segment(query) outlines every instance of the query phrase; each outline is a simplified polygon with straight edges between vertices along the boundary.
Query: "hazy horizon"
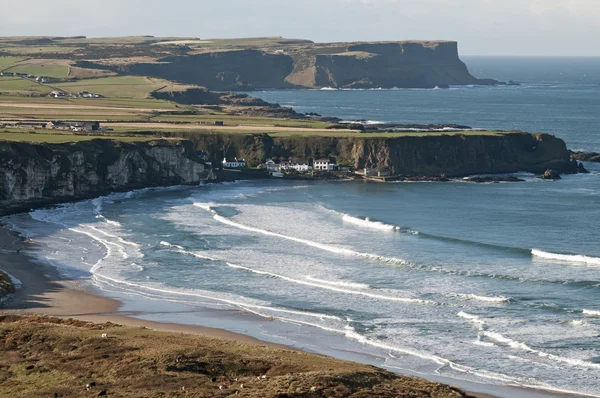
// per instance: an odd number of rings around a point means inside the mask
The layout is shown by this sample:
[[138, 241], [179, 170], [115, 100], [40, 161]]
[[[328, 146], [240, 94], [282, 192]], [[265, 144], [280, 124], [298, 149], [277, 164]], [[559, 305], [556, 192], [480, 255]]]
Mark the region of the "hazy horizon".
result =
[[176, 37], [222, 38], [278, 36], [311, 40], [317, 42], [421, 40], [452, 40], [458, 42], [460, 55], [468, 56], [600, 56], [600, 47], [594, 44], [600, 40], [600, 30], [596, 27], [600, 16], [600, 4], [595, 0], [423, 0], [416, 4], [407, 0], [290, 0], [284, 3], [273, 0], [257, 0], [250, 2], [239, 0], [211, 1], [199, 3], [188, 0], [173, 0], [167, 3], [157, 0], [106, 0], [102, 2], [87, 0], [31, 0], [25, 9], [22, 2], [14, 0], [4, 0], [0, 17], [0, 36], [73, 36], [104, 37], [145, 35]]

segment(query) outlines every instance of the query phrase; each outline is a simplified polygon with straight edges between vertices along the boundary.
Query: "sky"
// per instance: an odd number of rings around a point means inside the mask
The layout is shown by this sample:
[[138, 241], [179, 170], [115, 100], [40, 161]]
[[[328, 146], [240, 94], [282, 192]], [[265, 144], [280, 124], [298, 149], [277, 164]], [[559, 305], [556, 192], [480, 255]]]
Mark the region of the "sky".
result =
[[404, 40], [458, 40], [460, 55], [600, 56], [600, 0], [217, 0], [1, 0], [0, 15], [0, 36], [64, 36], [83, 35], [91, 37], [142, 35], [212, 38], [278, 36], [307, 39], [319, 42], [343, 41]]

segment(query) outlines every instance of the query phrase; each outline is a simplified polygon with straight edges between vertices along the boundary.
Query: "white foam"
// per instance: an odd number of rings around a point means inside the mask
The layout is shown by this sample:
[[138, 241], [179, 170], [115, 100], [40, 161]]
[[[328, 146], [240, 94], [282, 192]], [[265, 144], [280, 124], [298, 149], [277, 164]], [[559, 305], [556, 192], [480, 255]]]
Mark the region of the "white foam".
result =
[[216, 212], [212, 207], [216, 205], [213, 203], [204, 203], [198, 202], [193, 204], [194, 206], [210, 212], [214, 214], [216, 214]]
[[161, 241], [160, 244], [161, 246], [170, 247], [174, 247], [181, 250], [184, 250], [184, 247], [177, 245], [175, 245], [165, 241]]
[[600, 317], [600, 311], [594, 310], [586, 310], [585, 308], [582, 312], [584, 316], [591, 317]]
[[486, 323], [480, 318], [474, 315], [468, 314], [464, 312], [460, 312], [457, 316], [470, 320], [478, 326], [479, 331], [479, 337], [484, 336], [491, 340], [501, 344], [507, 345], [512, 348], [521, 350], [531, 354], [557, 362], [582, 367], [600, 369], [600, 364], [589, 362], [584, 360], [564, 357], [544, 352], [544, 351], [534, 349], [525, 343], [515, 340], [500, 333], [487, 330]]
[[593, 265], [600, 265], [600, 258], [595, 257], [591, 257], [583, 255], [574, 255], [558, 254], [554, 253], [546, 252], [536, 249], [532, 249], [531, 253], [535, 257], [543, 258], [545, 259], [562, 261], [566, 262], [581, 263]]
[[351, 216], [347, 214], [343, 214], [342, 220], [347, 223], [360, 226], [360, 227], [378, 230], [384, 231], [388, 231], [392, 232], [397, 230], [399, 227], [381, 222], [377, 221], [371, 221], [368, 217], [364, 219]]
[[370, 285], [360, 283], [344, 281], [336, 281], [326, 280], [315, 278], [311, 276], [307, 276], [306, 279], [310, 281], [317, 282], [321, 284], [344, 287], [360, 289], [370, 289]]
[[485, 321], [484, 321], [479, 317], [475, 315], [470, 314], [461, 311], [456, 315], [460, 317], [468, 320], [475, 324], [479, 330], [484, 330], [485, 326]]
[[475, 300], [485, 302], [500, 303], [504, 303], [509, 302], [512, 300], [510, 297], [496, 296], [486, 296], [471, 294], [455, 294], [454, 296], [465, 299], [470, 300]]
[[387, 257], [369, 253], [365, 253], [330, 245], [295, 237], [288, 236], [262, 229], [248, 226], [238, 223], [219, 215], [209, 207], [214, 216], [215, 220], [229, 226], [248, 231], [292, 241], [322, 250], [342, 255], [362, 257], [372, 260], [391, 264], [402, 265], [409, 265], [409, 263], [405, 260], [393, 257]]
[[325, 284], [317, 283], [296, 279], [273, 273], [265, 271], [262, 271], [243, 266], [230, 263], [225, 263], [231, 268], [244, 270], [250, 272], [261, 275], [264, 275], [284, 280], [293, 283], [314, 287], [346, 294], [357, 295], [380, 300], [392, 301], [408, 303], [427, 304], [431, 304], [436, 305], [437, 303], [430, 301], [418, 299], [389, 296], [354, 290], [346, 289]]

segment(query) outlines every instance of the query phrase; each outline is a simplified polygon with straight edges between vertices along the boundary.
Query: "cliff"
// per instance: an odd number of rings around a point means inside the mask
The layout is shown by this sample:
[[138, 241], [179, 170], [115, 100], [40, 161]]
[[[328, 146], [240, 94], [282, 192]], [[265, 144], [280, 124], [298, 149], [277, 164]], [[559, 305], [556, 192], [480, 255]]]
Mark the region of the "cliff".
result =
[[481, 80], [472, 76], [463, 62], [459, 59], [457, 42], [448, 41], [419, 42], [415, 41], [399, 41], [401, 42], [309, 44], [256, 48], [233, 48], [205, 49], [187, 54], [164, 57], [151, 62], [137, 62], [130, 60], [120, 64], [114, 61], [84, 61], [76, 64], [81, 67], [109, 70], [122, 74], [158, 77], [182, 83], [200, 85], [212, 90], [237, 90], [332, 87], [341, 88], [431, 88], [452, 85], [485, 84], [498, 84], [493, 80]]
[[156, 141], [140, 143], [129, 143], [107, 140], [94, 140], [63, 144], [35, 144], [19, 142], [0, 142], [0, 215], [28, 209], [34, 207], [99, 196], [114, 191], [123, 191], [146, 187], [186, 184], [197, 184], [208, 176], [203, 163], [196, 155], [192, 143], [184, 141]]
[[178, 134], [193, 141], [197, 148], [213, 155], [216, 162], [220, 161], [224, 156], [244, 158], [252, 165], [257, 165], [267, 158], [305, 160], [326, 157], [336, 157], [338, 162], [347, 164], [359, 169], [366, 167], [390, 170], [393, 174], [408, 176], [436, 176], [444, 174], [448, 176], [463, 176], [476, 174], [524, 172], [541, 173], [548, 169], [555, 169], [564, 173], [577, 172], [577, 165], [572, 163], [564, 141], [548, 134], [510, 133], [494, 135], [448, 135], [408, 136], [392, 138], [364, 137], [272, 137], [268, 135], [211, 134], [183, 133]]

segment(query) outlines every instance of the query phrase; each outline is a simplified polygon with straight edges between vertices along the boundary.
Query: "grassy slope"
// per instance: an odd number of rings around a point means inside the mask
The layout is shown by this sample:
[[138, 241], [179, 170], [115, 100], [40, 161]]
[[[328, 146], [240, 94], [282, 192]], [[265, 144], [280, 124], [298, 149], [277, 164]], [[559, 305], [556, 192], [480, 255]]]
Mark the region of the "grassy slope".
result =
[[162, 79], [154, 79], [146, 77], [130, 76], [121, 76], [117, 77], [112, 77], [84, 80], [73, 82], [57, 84], [55, 86], [70, 92], [75, 93], [82, 91], [90, 91], [107, 97], [118, 98], [126, 98], [143, 99], [148, 97], [151, 92], [162, 88], [169, 85], [174, 85], [170, 82]]
[[41, 59], [31, 59], [20, 62], [7, 70], [16, 73], [18, 72], [40, 76], [56, 78], [66, 78], [69, 73], [69, 60]]
[[0, 92], [13, 93], [24, 93], [31, 92], [50, 93], [52, 90], [52, 88], [48, 86], [37, 84], [35, 81], [18, 77], [0, 77]]
[[[284, 349], [247, 344], [198, 336], [156, 332], [145, 329], [124, 327], [109, 324], [97, 325], [77, 321], [48, 318], [0, 317], [0, 395], [14, 397], [93, 397], [106, 389], [108, 396], [133, 397], [227, 397], [237, 395], [247, 397], [373, 397], [450, 398], [467, 397], [459, 389], [415, 378], [397, 375], [372, 367]], [[86, 391], [86, 383], [97, 383], [90, 391]], [[102, 333], [107, 333], [109, 338], [101, 338]]]
[[30, 132], [19, 129], [8, 129], [10, 130], [0, 131], [0, 141], [28, 142], [37, 143], [61, 143], [87, 141], [94, 139], [113, 139], [128, 142], [137, 142], [148, 141], [158, 138], [155, 136], [146, 136], [126, 135], [117, 133], [102, 135], [77, 135], [67, 132], [40, 131], [36, 132]]
[[23, 61], [24, 59], [20, 57], [0, 57], [0, 71], [3, 71], [15, 65], [19, 62]]
[[[158, 134], [175, 130], [196, 131], [200, 133], [213, 132], [247, 134], [268, 133], [274, 136], [292, 136], [296, 135], [336, 137], [380, 137], [452, 135], [456, 134], [477, 135], [503, 134], [496, 132], [408, 133], [373, 133], [361, 134], [357, 132], [326, 130], [331, 124], [326, 122], [307, 120], [294, 120], [278, 118], [253, 117], [236, 114], [241, 108], [223, 107], [219, 109], [199, 106], [185, 106], [149, 98], [152, 91], [163, 89], [170, 91], [182, 90], [189, 87], [160, 79], [135, 76], [120, 76], [116, 77], [89, 78], [73, 82], [39, 85], [25, 79], [15, 78], [0, 78], [0, 113], [0, 124], [3, 120], [97, 120], [110, 127], [114, 127], [115, 133], [154, 132]], [[80, 49], [90, 45], [123, 45], [155, 43], [159, 47], [168, 47], [170, 41], [191, 41], [199, 48], [222, 49], [238, 47], [276, 47], [284, 43], [286, 39], [276, 38], [225, 39], [198, 40], [181, 38], [126, 37], [120, 38], [77, 39], [61, 40], [59, 45], [73, 46]], [[0, 66], [10, 67], [15, 64], [10, 70], [47, 76], [64, 77], [69, 73], [69, 60], [60, 60], [33, 58], [0, 57]], [[109, 98], [97, 99], [70, 99], [30, 98], [26, 96], [33, 92], [49, 92], [57, 87], [72, 93], [88, 91], [104, 95]], [[62, 134], [55, 137], [51, 134], [16, 134], [12, 130], [1, 134], [3, 139], [63, 142], [68, 139], [79, 140], [84, 138]], [[217, 121], [226, 122], [223, 128], [210, 128]], [[0, 39], [0, 47], [8, 41]], [[114, 122], [129, 123], [110, 125]]]

